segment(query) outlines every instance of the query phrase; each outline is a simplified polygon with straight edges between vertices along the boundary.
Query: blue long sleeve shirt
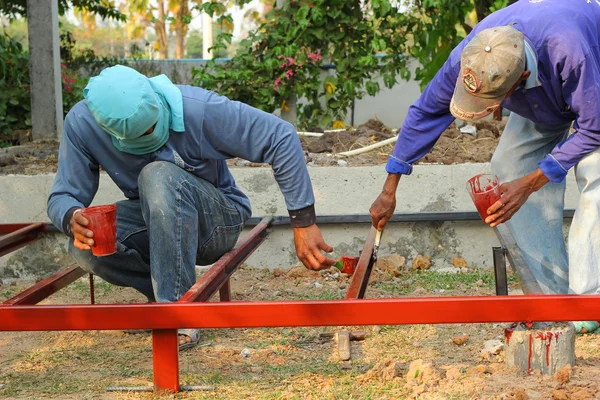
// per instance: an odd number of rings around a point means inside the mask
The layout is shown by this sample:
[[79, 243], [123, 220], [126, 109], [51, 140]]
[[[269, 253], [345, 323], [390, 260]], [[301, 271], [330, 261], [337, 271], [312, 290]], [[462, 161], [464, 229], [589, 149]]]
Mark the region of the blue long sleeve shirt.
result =
[[92, 201], [98, 189], [100, 167], [108, 173], [127, 199], [139, 198], [137, 179], [143, 167], [154, 161], [165, 161], [170, 162], [211, 183], [235, 205], [246, 221], [251, 215], [250, 201], [237, 186], [226, 164], [227, 159], [238, 157], [251, 161], [271, 164], [277, 181], [285, 199], [288, 210], [302, 210], [314, 204], [313, 190], [306, 166], [302, 149], [294, 127], [277, 117], [236, 101], [232, 101], [207, 90], [195, 87], [177, 85], [183, 96], [183, 105], [185, 132], [170, 131], [169, 141], [156, 152], [143, 155], [133, 155], [119, 151], [112, 143], [111, 136], [100, 128], [89, 111], [85, 100], [78, 103], [66, 116], [59, 154], [59, 168], [48, 201], [48, 214], [54, 225], [65, 231], [65, 215], [74, 208], [87, 207]]
[[561, 182], [569, 170], [585, 156], [600, 146], [600, 2], [585, 0], [522, 0], [488, 16], [454, 49], [446, 62], [418, 99], [410, 108], [394, 150], [386, 166], [387, 173], [411, 174], [412, 165], [430, 151], [443, 132], [454, 120], [449, 110], [450, 102], [460, 70], [460, 58], [462, 50], [477, 33], [484, 29], [511, 24], [524, 34], [530, 53], [527, 68], [532, 71], [532, 77], [525, 85], [502, 103], [503, 107], [536, 123], [551, 126], [564, 125], [574, 121], [575, 133], [556, 145], [550, 154], [539, 163], [540, 169], [552, 182]]

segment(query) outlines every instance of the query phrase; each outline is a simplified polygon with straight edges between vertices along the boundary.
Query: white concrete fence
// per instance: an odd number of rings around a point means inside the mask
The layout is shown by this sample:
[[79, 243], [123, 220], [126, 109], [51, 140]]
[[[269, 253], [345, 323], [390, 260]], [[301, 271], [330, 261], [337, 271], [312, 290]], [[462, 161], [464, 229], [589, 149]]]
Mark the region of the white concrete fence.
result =
[[[432, 222], [390, 223], [386, 229], [380, 250], [380, 256], [398, 254], [406, 257], [409, 262], [418, 254], [432, 256], [433, 268], [449, 267], [452, 257], [463, 256], [471, 266], [492, 267], [492, 247], [499, 245], [493, 231], [480, 221], [460, 222]], [[398, 190], [396, 212], [476, 211], [465, 189], [466, 180], [479, 173], [489, 172], [489, 164], [467, 164], [463, 165], [417, 165], [412, 175], [403, 177]], [[367, 214], [370, 205], [380, 191], [386, 176], [384, 165], [363, 167], [308, 167], [313, 182], [318, 215]], [[34, 176], [12, 175], [0, 177], [0, 223], [46, 221], [46, 199], [55, 176], [47, 174]], [[71, 261], [66, 252], [67, 238], [61, 234], [51, 234], [45, 239], [0, 259], [0, 279], [36, 279], [46, 276]], [[287, 215], [284, 200], [269, 168], [233, 168], [232, 172], [238, 184], [251, 200], [254, 216]], [[248, 266], [262, 268], [287, 268], [296, 264], [292, 231], [288, 226], [275, 227], [270, 237], [247, 261]], [[359, 254], [370, 228], [368, 224], [321, 225], [326, 242], [335, 247], [334, 256]], [[107, 175], [103, 174], [94, 204], [110, 203], [123, 199], [123, 195]], [[578, 197], [574, 177], [569, 174], [566, 207], [574, 208]]]

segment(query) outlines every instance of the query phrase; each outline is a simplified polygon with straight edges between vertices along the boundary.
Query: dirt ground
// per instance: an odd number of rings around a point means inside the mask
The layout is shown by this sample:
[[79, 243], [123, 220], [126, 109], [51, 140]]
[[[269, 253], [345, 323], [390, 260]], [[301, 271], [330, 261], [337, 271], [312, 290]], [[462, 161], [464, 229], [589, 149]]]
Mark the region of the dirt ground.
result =
[[[334, 343], [321, 340], [320, 334], [340, 330], [332, 327], [306, 328], [204, 330], [199, 347], [180, 353], [181, 384], [214, 386], [213, 391], [180, 393], [171, 398], [223, 399], [573, 399], [600, 398], [600, 335], [578, 336], [576, 344], [577, 360], [573, 375], [556, 380], [552, 376], [530, 375], [505, 368], [503, 351], [485, 359], [480, 355], [486, 340], [503, 339], [503, 324], [464, 324], [460, 325], [438, 325], [347, 327], [352, 330], [365, 329], [367, 338], [361, 342], [352, 342], [352, 361], [339, 362]], [[147, 393], [106, 393], [106, 386], [150, 386], [152, 382], [151, 335], [131, 335], [116, 331], [88, 331], [84, 332], [54, 332], [0, 333], [0, 399], [152, 399], [154, 395]], [[242, 267], [232, 279], [233, 298], [237, 300], [342, 299], [348, 286], [350, 276], [332, 270], [316, 274], [297, 266], [289, 270], [259, 270]], [[385, 272], [386, 264], [382, 261], [367, 292], [367, 297], [489, 295], [493, 293], [493, 272], [467, 267], [456, 274], [442, 274], [430, 271], [403, 271], [396, 277]], [[125, 303], [144, 300], [132, 290], [116, 287], [100, 282], [95, 286], [98, 303]], [[50, 298], [45, 303], [85, 303], [88, 299], [87, 281], [82, 279]], [[19, 282], [0, 286], [0, 301], [13, 295], [30, 283]], [[516, 280], [512, 275], [509, 280], [512, 291], [518, 290]], [[460, 346], [452, 342], [460, 336], [467, 341]], [[248, 357], [241, 356], [244, 349], [250, 353]]]
[[[325, 133], [321, 138], [300, 136], [308, 165], [329, 166], [352, 166], [385, 164], [393, 149], [393, 144], [382, 147], [367, 153], [343, 158], [335, 157], [336, 153], [357, 149], [395, 136], [396, 132], [377, 120], [371, 120], [351, 131]], [[491, 157], [506, 123], [506, 119], [502, 121], [483, 121], [475, 123], [478, 136], [462, 133], [452, 124], [444, 133], [431, 152], [422, 159], [419, 163], [432, 163], [447, 164], [490, 161]], [[5, 149], [0, 149], [0, 175], [13, 174], [23, 174], [27, 175], [56, 172], [58, 159], [58, 142], [46, 142]], [[255, 167], [264, 165], [234, 158], [227, 163], [232, 167]]]

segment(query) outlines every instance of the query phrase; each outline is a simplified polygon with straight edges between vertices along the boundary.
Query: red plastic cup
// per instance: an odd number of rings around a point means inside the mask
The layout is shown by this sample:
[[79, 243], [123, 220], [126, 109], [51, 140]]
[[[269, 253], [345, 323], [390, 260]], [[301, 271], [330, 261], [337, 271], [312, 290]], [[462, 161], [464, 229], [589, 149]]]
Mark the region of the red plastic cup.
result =
[[81, 213], [89, 222], [87, 228], [93, 232], [94, 245], [92, 247], [92, 252], [94, 256], [107, 256], [116, 253], [117, 249], [116, 242], [116, 205], [103, 205], [99, 206], [95, 206], [83, 209]]
[[342, 256], [341, 259], [343, 262], [343, 267], [341, 271], [343, 273], [349, 274], [353, 274], [355, 270], [359, 260], [359, 257], [346, 256]]
[[501, 198], [501, 193], [499, 187], [499, 181], [498, 176], [486, 174], [480, 174], [470, 179], [467, 183], [467, 189], [480, 215], [484, 221], [489, 215], [487, 212], [488, 208], [491, 206]]

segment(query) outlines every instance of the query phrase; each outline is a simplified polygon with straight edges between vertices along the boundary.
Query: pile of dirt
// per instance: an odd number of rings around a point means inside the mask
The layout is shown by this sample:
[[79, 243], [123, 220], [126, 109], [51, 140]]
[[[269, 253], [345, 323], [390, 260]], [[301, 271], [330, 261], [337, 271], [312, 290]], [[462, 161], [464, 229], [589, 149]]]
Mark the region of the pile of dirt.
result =
[[[309, 166], [353, 166], [385, 164], [394, 148], [394, 144], [387, 145], [366, 153], [343, 158], [335, 157], [336, 153], [357, 149], [394, 137], [398, 132], [386, 126], [380, 121], [372, 119], [353, 130], [323, 133], [318, 129], [312, 129], [324, 135], [320, 137], [299, 136]], [[431, 152], [424, 157], [419, 163], [453, 164], [475, 162], [489, 162], [506, 124], [506, 119], [502, 121], [482, 121], [474, 124], [477, 130], [477, 136], [462, 132], [453, 124], [445, 131]], [[56, 172], [58, 165], [58, 142], [42, 142], [0, 149], [0, 175], [15, 174], [24, 174], [29, 175]], [[238, 159], [228, 160], [228, 165], [232, 167], [254, 167], [265, 166], [265, 164], [253, 163]]]

